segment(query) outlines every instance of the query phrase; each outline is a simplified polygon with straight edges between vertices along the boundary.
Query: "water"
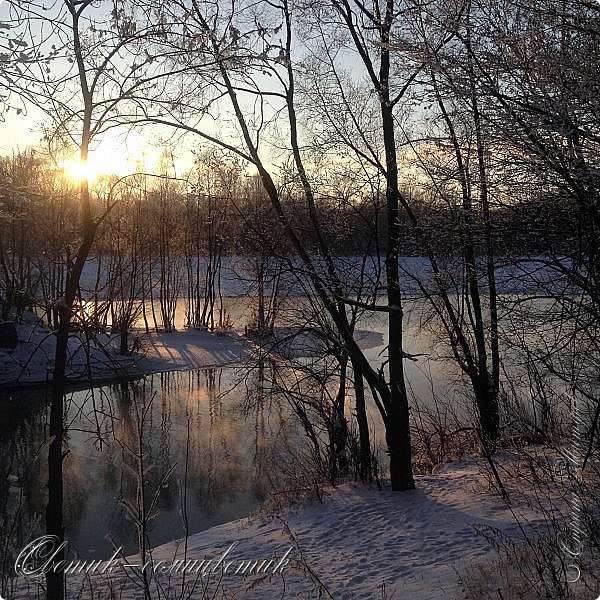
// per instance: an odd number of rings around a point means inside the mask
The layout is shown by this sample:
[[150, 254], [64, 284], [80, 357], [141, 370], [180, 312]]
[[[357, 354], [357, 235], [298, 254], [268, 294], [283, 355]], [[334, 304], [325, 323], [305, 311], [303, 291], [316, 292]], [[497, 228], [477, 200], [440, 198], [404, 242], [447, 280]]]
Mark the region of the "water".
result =
[[[155, 502], [149, 527], [149, 543], [155, 545], [186, 535], [185, 522], [190, 533], [247, 515], [284, 481], [286, 473], [294, 472], [290, 466], [304, 442], [286, 403], [266, 390], [261, 382], [263, 365], [252, 371], [241, 381], [242, 373], [234, 367], [154, 375], [133, 381], [69, 393], [67, 413], [68, 427], [67, 456], [64, 463], [66, 536], [72, 549], [82, 557], [109, 558], [114, 547], [123, 547], [126, 554], [137, 551], [138, 532], [134, 520], [139, 517], [140, 493], [143, 487], [147, 506]], [[0, 431], [1, 471], [9, 477], [2, 480], [0, 491], [3, 507], [2, 540], [12, 538], [14, 546], [24, 545], [27, 539], [43, 534], [42, 521], [46, 501], [45, 484], [47, 480], [45, 426], [48, 415], [43, 391], [29, 400], [29, 407], [14, 405], [3, 410]]]

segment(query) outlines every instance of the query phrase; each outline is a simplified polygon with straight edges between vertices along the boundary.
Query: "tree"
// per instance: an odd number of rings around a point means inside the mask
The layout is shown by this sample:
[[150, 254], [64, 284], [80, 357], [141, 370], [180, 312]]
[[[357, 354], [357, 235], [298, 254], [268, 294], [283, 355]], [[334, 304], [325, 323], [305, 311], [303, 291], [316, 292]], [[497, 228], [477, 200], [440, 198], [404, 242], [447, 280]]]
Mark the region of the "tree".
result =
[[32, 232], [30, 226], [39, 212], [40, 201], [45, 195], [43, 176], [45, 167], [32, 151], [14, 154], [11, 158], [0, 159], [0, 319], [7, 320], [14, 308], [16, 320], [20, 321], [24, 308], [32, 306], [39, 282], [35, 270], [36, 260], [34, 245], [30, 243]]
[[[389, 168], [387, 194], [388, 223], [386, 265], [390, 341], [385, 369], [370, 364], [354, 338], [347, 311], [346, 292], [317, 214], [317, 194], [305, 163], [299, 129], [296, 90], [297, 63], [293, 48], [296, 10], [286, 0], [274, 4], [254, 5], [245, 3], [226, 5], [200, 4], [196, 2], [148, 3], [143, 5], [157, 14], [160, 21], [171, 24], [161, 54], [176, 47], [178, 64], [186, 66], [185, 86], [177, 85], [175, 89], [187, 89], [187, 94], [170, 98], [174, 108], [167, 117], [161, 104], [161, 111], [147, 109], [147, 122], [176, 127], [185, 130], [228, 150], [256, 169], [272, 207], [302, 265], [302, 278], [310, 282], [313, 292], [332, 319], [356, 368], [368, 383], [384, 421], [390, 461], [390, 473], [393, 490], [413, 489], [408, 404], [403, 369], [402, 318], [401, 297], [398, 282], [398, 192], [392, 112], [383, 97], [381, 107], [386, 137], [387, 164]], [[279, 131], [284, 130], [291, 166], [288, 190], [294, 189], [303, 195], [310, 234], [319, 252], [318, 260], [308, 252], [285, 207], [286, 191], [279, 189], [269, 165], [265, 146], [276, 115]], [[212, 110], [226, 110], [222, 98], [228, 99], [234, 124], [232, 130], [213, 135], [204, 125]], [[382, 69], [380, 91], [386, 89], [389, 69], [389, 52], [381, 48]], [[390, 4], [381, 39], [386, 40], [394, 11]], [[196, 106], [192, 106], [191, 97], [197, 93]]]
[[[554, 342], [542, 339], [540, 347], [531, 352], [533, 343], [529, 341], [527, 354], [546, 368], [549, 374], [591, 399], [595, 397], [589, 375], [596, 367], [598, 352], [597, 338], [599, 287], [599, 252], [598, 239], [600, 231], [599, 192], [599, 115], [597, 67], [600, 32], [600, 6], [596, 3], [575, 0], [557, 4], [538, 0], [522, 3], [508, 0], [500, 5], [484, 2], [473, 3], [470, 35], [462, 39], [469, 59], [453, 66], [470, 80], [478, 101], [481, 120], [498, 141], [494, 147], [504, 165], [510, 165], [511, 180], [506, 184], [505, 204], [510, 205], [523, 198], [523, 189], [547, 215], [561, 206], [569, 207], [558, 230], [534, 223], [533, 248], [544, 258], [536, 260], [556, 272], [554, 282], [541, 282], [554, 302], [546, 312], [543, 321], [556, 320], [561, 336]], [[597, 425], [600, 410], [597, 406], [595, 420]]]
[[[37, 60], [29, 65], [25, 97], [39, 106], [43, 106], [53, 120], [55, 136], [75, 143], [81, 164], [87, 165], [93, 142], [107, 131], [121, 124], [120, 111], [124, 102], [138, 93], [147, 97], [153, 93], [161, 69], [134, 44], [157, 30], [151, 27], [141, 31], [116, 8], [110, 16], [98, 11], [93, 0], [65, 0], [48, 8], [41, 2], [22, 2], [15, 0], [8, 3], [11, 13], [11, 23], [23, 38], [29, 34], [32, 40], [29, 46], [38, 48]], [[95, 211], [86, 174], [79, 181], [79, 240], [73, 261], [68, 270], [61, 297], [57, 299], [58, 315], [50, 413], [48, 458], [49, 476], [46, 526], [48, 534], [56, 537], [60, 543], [64, 538], [62, 465], [64, 454], [64, 396], [68, 341], [82, 271], [91, 250], [98, 230], [112, 207], [112, 202], [103, 210]], [[64, 573], [50, 571], [47, 575], [47, 597], [58, 600], [64, 596]], [[64, 550], [56, 558], [62, 560]]]

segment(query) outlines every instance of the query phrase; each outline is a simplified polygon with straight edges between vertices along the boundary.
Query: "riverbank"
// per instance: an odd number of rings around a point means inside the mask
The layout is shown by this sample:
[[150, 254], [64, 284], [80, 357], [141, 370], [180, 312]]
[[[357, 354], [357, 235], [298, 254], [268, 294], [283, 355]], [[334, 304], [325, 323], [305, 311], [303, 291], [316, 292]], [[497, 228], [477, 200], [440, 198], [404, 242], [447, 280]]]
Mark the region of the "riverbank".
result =
[[[222, 332], [211, 332], [203, 330], [186, 329], [170, 332], [149, 332], [139, 329], [130, 330], [129, 343], [134, 349], [130, 355], [120, 355], [119, 350], [120, 339], [118, 334], [72, 332], [69, 342], [67, 375], [68, 383], [95, 385], [157, 373], [225, 366], [237, 363], [249, 358], [258, 347], [262, 347], [262, 353], [271, 353], [289, 358], [311, 355], [323, 345], [316, 336], [310, 333], [300, 333], [288, 328], [276, 328], [274, 335], [264, 338], [247, 337], [232, 329]], [[14, 351], [0, 349], [0, 387], [42, 386], [51, 382], [56, 342], [53, 332], [32, 318], [30, 322], [16, 325], [19, 343]], [[364, 349], [381, 347], [384, 337], [380, 332], [356, 330], [356, 342]]]
[[[122, 568], [122, 561], [109, 562], [113, 575], [97, 573], [84, 578], [79, 575], [67, 575], [69, 597], [110, 597], [108, 590], [123, 600], [132, 600], [144, 597], [140, 575], [144, 564], [153, 598], [242, 598], [247, 600], [316, 597], [342, 599], [373, 599], [406, 598], [432, 600], [488, 597], [485, 591], [506, 576], [517, 578], [517, 574], [503, 573], [492, 545], [486, 538], [516, 541], [544, 526], [543, 515], [532, 507], [532, 498], [520, 493], [509, 506], [490, 488], [490, 477], [482, 460], [473, 458], [442, 464], [434, 475], [416, 477], [417, 490], [401, 493], [349, 484], [323, 491], [321, 503], [315, 499], [282, 506], [278, 503], [268, 504], [252, 516], [215, 527], [154, 549], [142, 560], [138, 555], [125, 560], [129, 566]], [[37, 598], [36, 584], [28, 580], [16, 588], [14, 598]], [[500, 459], [504, 469], [517, 464], [518, 458], [505, 456]], [[514, 492], [513, 482], [505, 481], [509, 491]]]
[[[86, 335], [82, 332], [73, 332], [69, 340], [67, 378], [70, 383], [89, 383], [98, 384], [122, 378], [130, 378], [158, 372], [185, 370], [222, 366], [243, 360], [251, 354], [252, 344], [242, 336], [233, 331], [220, 334], [205, 331], [187, 330], [166, 333], [132, 330], [130, 339], [135, 345], [135, 352], [126, 356], [119, 354], [119, 336], [107, 334]], [[5, 387], [48, 384], [52, 377], [56, 339], [50, 330], [33, 323], [25, 323], [17, 326], [19, 345], [12, 351], [0, 349], [0, 385]]]

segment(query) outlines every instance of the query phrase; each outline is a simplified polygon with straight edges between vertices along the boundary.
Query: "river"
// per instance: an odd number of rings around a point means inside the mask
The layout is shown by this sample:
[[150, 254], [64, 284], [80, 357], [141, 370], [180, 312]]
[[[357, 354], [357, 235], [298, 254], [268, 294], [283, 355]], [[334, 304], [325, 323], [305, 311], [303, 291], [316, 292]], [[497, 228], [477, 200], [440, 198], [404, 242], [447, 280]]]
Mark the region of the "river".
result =
[[[149, 544], [156, 545], [250, 514], [274, 491], [302, 485], [302, 467], [305, 463], [306, 441], [298, 422], [285, 399], [271, 390], [267, 382], [270, 365], [263, 362], [184, 372], [168, 372], [119, 383], [69, 391], [67, 398], [67, 454], [64, 465], [66, 539], [81, 558], [107, 558], [120, 546], [126, 554], [138, 551], [140, 520], [145, 520]], [[29, 540], [44, 533], [43, 517], [46, 499], [47, 466], [46, 455], [47, 392], [42, 389], [24, 389], [15, 394], [0, 393], [0, 470], [5, 475], [0, 482], [0, 537], [5, 546], [0, 550], [4, 559], [3, 577], [7, 576], [16, 552]], [[425, 323], [422, 302], [407, 305], [405, 331], [405, 351], [422, 356], [406, 362], [407, 381], [414, 406], [447, 406], [460, 410], [463, 394], [457, 370], [448, 359], [448, 350]], [[377, 312], [359, 323], [366, 355], [373, 361], [381, 361], [387, 342], [385, 316]], [[375, 443], [383, 438], [379, 417], [371, 405], [370, 421]], [[230, 300], [229, 311], [240, 322], [242, 301]], [[183, 308], [179, 309], [178, 326], [182, 326]]]

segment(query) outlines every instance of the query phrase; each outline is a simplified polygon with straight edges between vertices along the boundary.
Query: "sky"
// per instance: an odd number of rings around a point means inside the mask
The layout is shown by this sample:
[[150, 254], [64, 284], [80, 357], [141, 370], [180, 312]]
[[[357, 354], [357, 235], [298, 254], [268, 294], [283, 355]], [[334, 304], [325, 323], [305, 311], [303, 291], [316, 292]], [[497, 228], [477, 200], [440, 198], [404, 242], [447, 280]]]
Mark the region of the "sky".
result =
[[[0, 154], [9, 154], [16, 149], [22, 149], [38, 143], [41, 137], [41, 124], [48, 117], [40, 110], [31, 106], [26, 106], [13, 94], [9, 99], [7, 104], [2, 105], [0, 112]], [[10, 18], [7, 4], [0, 0], [0, 23], [6, 23]], [[2, 46], [6, 49], [6, 41], [9, 37], [10, 31], [1, 27], [0, 32], [2, 39]], [[17, 109], [24, 111], [17, 115]], [[1, 86], [4, 82], [0, 79]], [[0, 92], [3, 92], [2, 86]]]
[[[144, 125], [143, 133], [139, 130], [118, 135], [112, 130], [99, 138], [99, 143], [92, 148], [88, 169], [84, 170], [79, 164], [75, 155], [63, 159], [67, 170], [76, 177], [86, 174], [91, 179], [100, 174], [105, 173], [124, 175], [142, 170], [147, 172], [153, 171], [165, 149], [173, 151], [176, 158], [176, 169], [178, 176], [193, 165], [192, 149], [207, 145], [199, 137], [190, 135], [184, 140], [179, 139], [169, 144], [173, 130], [160, 130]], [[5, 155], [38, 143], [41, 139], [42, 124], [51, 122], [50, 116], [38, 108], [30, 107], [19, 116], [13, 107], [3, 114], [4, 122], [0, 123], [0, 154]], [[232, 120], [229, 104], [226, 100], [225, 105], [216, 105], [214, 121], [209, 120], [206, 124], [208, 133], [236, 144], [237, 136], [233, 127], [227, 124]], [[282, 135], [286, 136], [284, 123], [278, 126], [284, 130], [271, 132], [276, 136], [275, 144], [269, 144], [262, 154], [267, 165], [274, 166], [279, 160], [278, 155], [287, 156], [285, 149], [279, 149]], [[0, 4], [0, 21], [7, 19], [8, 13], [6, 4]], [[274, 85], [264, 76], [264, 83], [266, 87]], [[248, 107], [250, 112], [254, 109], [253, 100]], [[0, 35], [8, 35], [4, 30], [0, 29]], [[267, 109], [268, 115], [274, 113]]]
[[0, 137], [0, 154], [5, 155], [11, 153], [14, 148], [24, 148], [30, 145], [36, 144], [40, 139], [39, 129], [36, 125], [43, 119], [44, 115], [34, 109], [27, 115], [17, 115], [15, 111], [10, 111], [2, 115], [3, 121], [0, 125], [0, 129], [2, 133]]
[[[73, 154], [61, 157], [61, 163], [76, 179], [85, 173], [91, 179], [101, 174], [111, 174], [124, 175], [141, 171], [149, 172], [154, 171], [165, 149], [169, 149], [169, 131], [162, 132], [154, 131], [149, 135], [147, 126], [145, 132], [123, 131], [112, 130], [98, 138], [91, 147], [89, 166], [85, 169], [79, 164], [77, 147], [73, 149]], [[13, 93], [0, 108], [0, 155], [6, 155], [32, 147], [39, 147], [43, 153], [43, 127], [52, 123], [52, 119], [43, 109], [27, 103]], [[193, 165], [192, 144], [179, 143], [175, 164], [178, 174]], [[14, 36], [13, 30], [0, 26], [0, 35], [3, 39], [4, 52], [8, 50], [7, 40]], [[0, 23], [7, 23], [10, 19], [8, 5], [0, 0]], [[46, 54], [53, 40], [60, 48], [60, 42], [52, 37], [46, 45]], [[53, 69], [61, 70], [62, 66], [53, 64]], [[3, 82], [0, 73], [0, 87]], [[9, 74], [15, 79], [15, 73]], [[3, 49], [0, 45], [0, 56]]]
[[[168, 146], [155, 136], [152, 141], [140, 134], [130, 133], [126, 136], [104, 136], [99, 143], [94, 144], [87, 169], [82, 168], [78, 160], [76, 150], [72, 156], [65, 157], [61, 163], [74, 178], [79, 178], [85, 173], [91, 180], [102, 174], [128, 175], [137, 172], [154, 172], [162, 154]], [[42, 123], [51, 121], [43, 111], [35, 107], [28, 107], [27, 111], [18, 116], [13, 109], [3, 114], [3, 120], [0, 124], [0, 155], [6, 156], [29, 147], [40, 147], [42, 138]], [[193, 157], [189, 147], [184, 149], [180, 148], [174, 164], [179, 175], [193, 165]]]

